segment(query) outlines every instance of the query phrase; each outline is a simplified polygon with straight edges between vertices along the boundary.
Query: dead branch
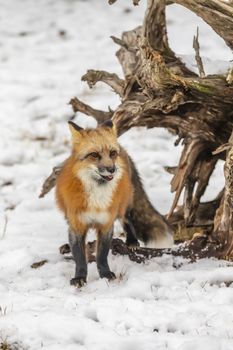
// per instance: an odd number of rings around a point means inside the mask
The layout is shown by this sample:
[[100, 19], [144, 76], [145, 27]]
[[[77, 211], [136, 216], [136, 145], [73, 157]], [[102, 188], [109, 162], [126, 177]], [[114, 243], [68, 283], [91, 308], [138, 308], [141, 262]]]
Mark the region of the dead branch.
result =
[[181, 5], [187, 8], [202, 18], [205, 22], [209, 24], [212, 28], [226, 43], [233, 50], [233, 7], [231, 3], [227, 3], [220, 0], [212, 0], [211, 2], [204, 0], [174, 0], [173, 2]]
[[[122, 239], [116, 238], [113, 239], [111, 245], [111, 251], [113, 255], [119, 255], [128, 256], [131, 261], [138, 263], [143, 263], [147, 260], [154, 258], [163, 256], [165, 254], [170, 255], [174, 257], [182, 257], [189, 260], [193, 262], [201, 258], [214, 257], [218, 258], [218, 254], [215, 249], [213, 245], [209, 244], [208, 249], [206, 249], [206, 244], [208, 237], [205, 235], [196, 235], [190, 243], [186, 243], [178, 245], [173, 248], [163, 249], [150, 248], [138, 247], [132, 249], [125, 244]], [[95, 257], [94, 259], [96, 240], [87, 244], [86, 247], [89, 256], [88, 261], [91, 262], [95, 261]], [[70, 249], [68, 244], [65, 244], [65, 254], [70, 253]], [[58, 249], [62, 252], [64, 251], [63, 246]]]
[[45, 264], [49, 262], [48, 261], [46, 258], [45, 260], [37, 261], [39, 262], [34, 262], [31, 266], [32, 269], [36, 269], [39, 268]]
[[62, 167], [64, 163], [62, 163], [57, 166], [54, 167], [51, 174], [49, 176], [44, 182], [42, 186], [42, 188], [41, 192], [39, 196], [39, 198], [43, 198], [55, 185], [57, 176], [60, 174]]
[[203, 64], [202, 59], [200, 55], [199, 35], [199, 29], [197, 26], [197, 30], [196, 37], [194, 34], [193, 43], [193, 47], [195, 51], [195, 57], [197, 65], [199, 71], [199, 75], [202, 79], [203, 78], [205, 77], [205, 73]]
[[100, 123], [112, 118], [113, 112], [111, 111], [107, 112], [98, 110], [93, 108], [79, 100], [79, 99], [75, 97], [70, 100], [69, 104], [71, 104], [74, 112], [80, 112], [93, 117]]
[[120, 97], [123, 97], [125, 85], [125, 81], [119, 78], [116, 74], [112, 74], [104, 71], [90, 70], [88, 70], [86, 74], [81, 77], [82, 81], [86, 81], [89, 87], [92, 88], [97, 82], [101, 81], [105, 83], [111, 87], [116, 93], [120, 95]]
[[133, 51], [132, 50], [123, 39], [118, 38], [114, 36], [110, 36], [110, 37], [113, 41], [113, 42], [129, 51]]
[[[199, 203], [198, 207], [196, 210], [195, 217], [191, 223], [186, 223], [186, 228], [193, 227], [201, 227], [205, 228], [205, 227], [211, 231], [212, 231], [216, 211], [219, 207], [224, 194], [224, 190], [222, 190], [214, 200], [207, 202]], [[176, 206], [176, 210], [169, 219], [169, 223], [174, 227], [177, 227], [181, 225], [184, 225], [184, 219], [185, 215], [184, 210], [184, 205]]]
[[[133, 1], [133, 5], [135, 5], [135, 6], [139, 5], [140, 0], [131, 0]], [[117, 0], [108, 0], [108, 2], [110, 5], [114, 4]]]
[[165, 166], [164, 165], [164, 170], [168, 172], [170, 174], [174, 175], [176, 173], [177, 167]]

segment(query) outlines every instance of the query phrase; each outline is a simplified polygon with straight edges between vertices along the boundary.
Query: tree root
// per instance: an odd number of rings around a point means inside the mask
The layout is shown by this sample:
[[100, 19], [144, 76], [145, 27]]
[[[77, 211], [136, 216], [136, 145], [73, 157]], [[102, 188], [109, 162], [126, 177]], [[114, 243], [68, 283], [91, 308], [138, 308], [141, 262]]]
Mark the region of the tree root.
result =
[[[113, 255], [119, 255], [128, 256], [129, 260], [138, 263], [142, 263], [153, 258], [160, 257], [164, 255], [170, 255], [174, 257], [182, 257], [189, 260], [190, 262], [194, 262], [199, 259], [206, 258], [224, 258], [220, 253], [219, 248], [214, 241], [210, 242], [208, 236], [204, 234], [196, 234], [191, 241], [174, 246], [174, 248], [161, 249], [141, 247], [131, 248], [121, 239], [115, 237], [112, 241], [111, 247], [111, 251]], [[96, 241], [92, 241], [94, 242], [89, 242], [86, 246], [88, 261], [91, 262], [95, 261], [95, 253]], [[59, 248], [60, 254], [66, 254], [70, 253], [70, 248], [67, 243]]]

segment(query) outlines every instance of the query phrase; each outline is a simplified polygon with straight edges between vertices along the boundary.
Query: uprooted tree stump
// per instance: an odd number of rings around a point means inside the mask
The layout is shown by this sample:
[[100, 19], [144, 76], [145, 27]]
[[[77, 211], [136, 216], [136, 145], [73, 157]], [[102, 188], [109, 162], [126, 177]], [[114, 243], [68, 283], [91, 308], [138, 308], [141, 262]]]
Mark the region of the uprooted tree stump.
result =
[[[112, 37], [113, 41], [121, 47], [116, 54], [124, 72], [124, 79], [121, 79], [115, 74], [104, 71], [89, 70], [81, 79], [87, 82], [90, 88], [98, 82], [103, 82], [111, 87], [114, 92], [119, 95], [122, 103], [114, 110], [102, 111], [94, 109], [75, 97], [70, 102], [75, 112], [79, 111], [83, 113], [94, 117], [99, 122], [112, 118], [120, 135], [133, 127], [142, 126], [149, 128], [164, 127], [177, 137], [176, 146], [181, 140], [183, 147], [179, 163], [175, 168], [166, 167], [173, 176], [171, 183], [171, 191], [175, 193], [174, 200], [167, 218], [168, 222], [175, 227], [182, 225], [187, 228], [192, 229], [196, 227], [202, 228], [203, 234], [195, 235], [191, 242], [186, 244], [182, 254], [182, 248], [177, 252], [184, 256], [212, 256], [220, 258], [233, 258], [233, 133], [231, 137], [233, 126], [233, 73], [232, 69], [224, 75], [205, 75], [199, 51], [198, 31], [193, 43], [197, 65], [199, 70], [199, 76], [187, 68], [169, 47], [167, 35], [165, 9], [170, 3], [176, 3], [184, 6], [194, 12], [210, 25], [215, 32], [222, 37], [228, 47], [233, 48], [233, 7], [232, 2], [196, 0], [176, 0], [172, 1], [158, 0], [148, 0], [148, 3], [143, 25], [122, 34], [121, 38]], [[213, 202], [201, 203], [200, 201], [208, 185], [209, 180], [219, 159], [225, 160], [225, 189], [219, 189], [219, 194]], [[140, 209], [142, 218], [150, 208], [145, 206]], [[178, 201], [183, 191], [183, 205], [178, 206]], [[139, 5], [139, 0], [133, 0], [134, 5]], [[110, 5], [117, 0], [109, 0]], [[135, 203], [135, 211], [140, 203]], [[142, 199], [145, 194], [141, 194]]]

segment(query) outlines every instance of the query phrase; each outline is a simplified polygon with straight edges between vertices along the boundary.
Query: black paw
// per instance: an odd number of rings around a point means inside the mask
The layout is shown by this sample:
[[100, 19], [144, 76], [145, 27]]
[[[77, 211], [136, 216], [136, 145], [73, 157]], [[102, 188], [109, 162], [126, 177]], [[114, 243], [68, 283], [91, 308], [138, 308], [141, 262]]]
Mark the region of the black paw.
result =
[[70, 281], [70, 285], [74, 286], [78, 288], [79, 288], [83, 287], [86, 283], [86, 277], [75, 277], [77, 278], [72, 278]]
[[100, 272], [100, 277], [103, 278], [107, 278], [109, 281], [112, 280], [116, 279], [116, 275], [112, 272], [109, 270], [110, 271]]

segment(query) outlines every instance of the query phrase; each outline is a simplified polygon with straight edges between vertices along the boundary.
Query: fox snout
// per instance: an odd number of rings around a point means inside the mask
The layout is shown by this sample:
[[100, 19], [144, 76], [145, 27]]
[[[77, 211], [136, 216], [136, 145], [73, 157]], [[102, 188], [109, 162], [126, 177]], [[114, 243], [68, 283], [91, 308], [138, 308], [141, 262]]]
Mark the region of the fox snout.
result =
[[106, 181], [111, 181], [113, 178], [116, 171], [116, 166], [114, 165], [112, 166], [99, 166], [98, 169], [100, 176]]
[[104, 166], [98, 167], [99, 173], [102, 174], [108, 173], [113, 174], [115, 173], [116, 169], [115, 165], [111, 166]]

